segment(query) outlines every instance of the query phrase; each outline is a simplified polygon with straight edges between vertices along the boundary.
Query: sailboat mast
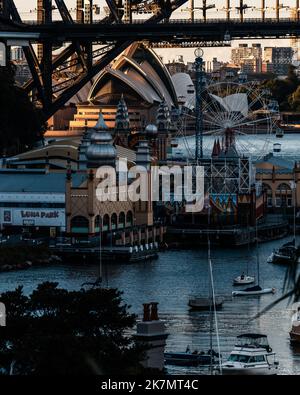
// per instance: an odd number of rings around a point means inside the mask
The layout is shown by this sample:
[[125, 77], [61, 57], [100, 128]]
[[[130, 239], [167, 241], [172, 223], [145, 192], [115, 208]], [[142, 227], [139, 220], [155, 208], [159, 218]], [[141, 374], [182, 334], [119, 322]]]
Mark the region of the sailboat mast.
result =
[[208, 202], [208, 226], [207, 239], [208, 257], [209, 271], [210, 283], [209, 290], [210, 308], [209, 312], [210, 322], [210, 373], [212, 376], [213, 372], [213, 356], [212, 352], [213, 346], [212, 342], [213, 326], [213, 298], [212, 281], [210, 268], [211, 260], [210, 238], [209, 236], [210, 218], [210, 205]]
[[257, 223], [257, 219], [255, 216], [255, 223], [256, 245], [256, 254], [257, 270], [257, 277], [258, 281], [257, 284], [259, 287], [260, 283], [260, 276], [259, 259], [258, 242], [258, 236]]
[[296, 246], [296, 203], [296, 185], [295, 172], [295, 168], [294, 170], [294, 178], [293, 183], [294, 197], [293, 212], [294, 210], [293, 217], [294, 217], [293, 220], [294, 242], [295, 248]]
[[100, 283], [102, 280], [102, 227], [100, 223], [99, 241], [99, 277]]

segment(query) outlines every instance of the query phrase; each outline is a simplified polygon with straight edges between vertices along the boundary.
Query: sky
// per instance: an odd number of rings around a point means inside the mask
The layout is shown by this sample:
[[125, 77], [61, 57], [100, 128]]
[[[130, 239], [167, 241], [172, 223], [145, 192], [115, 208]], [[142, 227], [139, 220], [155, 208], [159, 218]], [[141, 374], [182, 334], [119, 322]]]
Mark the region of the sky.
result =
[[[178, 55], [183, 55], [183, 57], [185, 62], [194, 60], [194, 49], [178, 48], [171, 49], [164, 49], [154, 50], [163, 57], [164, 62], [172, 61]], [[38, 0], [14, 0], [16, 6], [21, 14], [22, 19], [36, 19], [36, 12], [34, 12]], [[204, 48], [204, 59], [210, 61], [213, 57], [217, 57], [219, 60], [226, 61], [230, 61], [230, 48]], [[231, 47], [235, 47], [241, 42], [246, 42], [249, 44], [260, 42], [264, 46], [290, 46], [289, 40], [278, 39], [276, 40], [232, 41]], [[226, 5], [226, 0], [208, 0], [206, 4], [215, 4], [215, 9], [208, 10], [208, 18], [222, 17], [226, 15], [222, 9]], [[261, 0], [245, 0], [245, 4], [252, 8], [247, 11], [244, 17], [251, 17], [255, 18], [260, 16], [260, 12], [256, 9], [260, 7]], [[281, 0], [280, 3], [285, 7], [290, 7], [281, 9], [281, 17], [288, 17], [291, 11], [291, 8], [295, 7], [296, 0]], [[181, 19], [188, 18], [189, 14], [188, 8], [189, 2], [187, 1], [182, 8], [173, 14], [173, 17]], [[275, 12], [274, 7], [276, 3], [276, 0], [266, 0], [266, 8], [267, 6], [266, 16], [271, 17], [275, 17]], [[100, 18], [105, 16], [104, 6], [106, 5], [105, 0], [94, 0], [94, 4], [100, 6]], [[70, 10], [75, 10], [76, 4], [76, 0], [65, 0], [66, 5], [68, 6]], [[195, 8], [202, 6], [202, 0], [194, 0]], [[201, 10], [195, 10], [195, 18], [201, 18]], [[232, 7], [236, 7], [239, 3], [239, 0], [231, 0]], [[232, 17], [238, 17], [236, 10], [232, 10]], [[71, 12], [73, 17], [74, 13]]]

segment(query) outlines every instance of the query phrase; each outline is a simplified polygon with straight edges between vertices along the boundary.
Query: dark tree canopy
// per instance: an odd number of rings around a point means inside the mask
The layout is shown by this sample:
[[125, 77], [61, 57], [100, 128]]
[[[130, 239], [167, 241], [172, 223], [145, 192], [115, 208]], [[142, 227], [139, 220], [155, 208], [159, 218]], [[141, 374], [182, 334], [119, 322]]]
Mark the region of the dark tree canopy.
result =
[[4, 374], [25, 375], [86, 375], [97, 374], [140, 373], [142, 368], [139, 362], [144, 358], [143, 351], [137, 346], [128, 333], [135, 323], [136, 317], [127, 311], [128, 306], [122, 303], [121, 294], [118, 290], [97, 288], [88, 290], [70, 291], [59, 288], [57, 283], [46, 282], [38, 286], [29, 297], [24, 295], [22, 286], [13, 291], [2, 294], [0, 300], [6, 305], [7, 315], [7, 326], [0, 331], [0, 372]]
[[263, 85], [270, 89], [273, 98], [279, 102], [280, 110], [285, 111], [298, 111], [299, 104], [298, 102], [299, 92], [297, 92], [300, 82], [295, 72], [296, 68], [290, 64], [289, 68], [287, 78], [283, 79], [276, 78], [268, 81]]
[[20, 87], [15, 84], [15, 67], [11, 64], [6, 67], [0, 67], [0, 154], [13, 155], [32, 147], [36, 142], [42, 138], [44, 130], [39, 111], [36, 110], [25, 91]]

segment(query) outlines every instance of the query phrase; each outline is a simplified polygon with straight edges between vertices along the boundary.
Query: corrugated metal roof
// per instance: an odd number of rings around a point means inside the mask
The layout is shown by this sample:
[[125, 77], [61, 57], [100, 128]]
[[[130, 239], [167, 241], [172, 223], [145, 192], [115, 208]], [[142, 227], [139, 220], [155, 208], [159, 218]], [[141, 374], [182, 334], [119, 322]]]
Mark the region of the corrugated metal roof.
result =
[[294, 162], [292, 161], [287, 160], [281, 157], [273, 156], [271, 156], [266, 159], [256, 162], [256, 166], [257, 165], [265, 163], [269, 163], [275, 166], [277, 166], [286, 169], [292, 170], [294, 167]]
[[[65, 193], [66, 177], [66, 173], [52, 173], [30, 172], [26, 171], [22, 172], [18, 171], [0, 171], [0, 192], [23, 192], [28, 193], [32, 192], [47, 193]], [[86, 179], [86, 174], [72, 174], [72, 182], [73, 186], [77, 187], [81, 185]]]

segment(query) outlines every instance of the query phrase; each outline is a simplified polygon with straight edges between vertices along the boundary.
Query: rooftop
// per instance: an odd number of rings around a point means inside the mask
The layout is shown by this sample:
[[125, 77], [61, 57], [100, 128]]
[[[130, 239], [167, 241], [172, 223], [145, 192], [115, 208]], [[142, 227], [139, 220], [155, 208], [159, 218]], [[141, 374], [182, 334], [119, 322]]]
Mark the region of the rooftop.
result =
[[[0, 169], [0, 192], [7, 192], [5, 193], [13, 192], [36, 193], [65, 193], [66, 177], [66, 173], [48, 173], [40, 171], [34, 171], [7, 169]], [[86, 174], [72, 174], [72, 180], [73, 186], [78, 187], [86, 180]]]

